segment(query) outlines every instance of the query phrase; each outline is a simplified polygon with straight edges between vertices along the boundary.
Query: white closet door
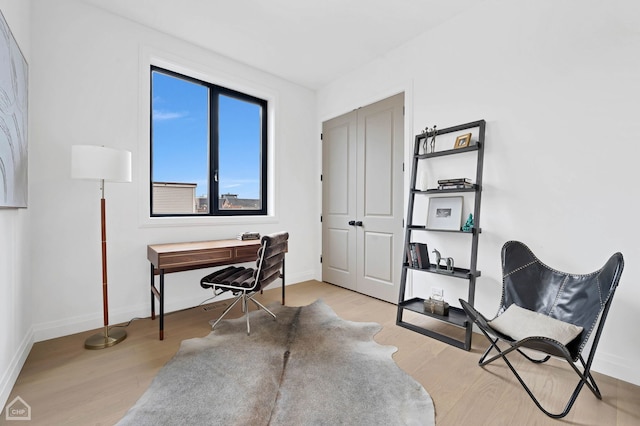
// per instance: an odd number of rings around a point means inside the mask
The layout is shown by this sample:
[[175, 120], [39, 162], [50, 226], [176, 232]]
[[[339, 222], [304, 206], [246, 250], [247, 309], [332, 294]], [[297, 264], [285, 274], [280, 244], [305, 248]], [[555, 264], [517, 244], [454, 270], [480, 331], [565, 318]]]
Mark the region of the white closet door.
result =
[[322, 260], [323, 280], [352, 290], [356, 290], [356, 228], [348, 223], [356, 218], [356, 111], [323, 123], [323, 178], [322, 182], [323, 196], [322, 235]]
[[323, 123], [323, 280], [347, 288], [393, 303], [397, 302], [400, 278], [402, 249], [403, 166], [403, 115], [404, 95], [400, 94]]

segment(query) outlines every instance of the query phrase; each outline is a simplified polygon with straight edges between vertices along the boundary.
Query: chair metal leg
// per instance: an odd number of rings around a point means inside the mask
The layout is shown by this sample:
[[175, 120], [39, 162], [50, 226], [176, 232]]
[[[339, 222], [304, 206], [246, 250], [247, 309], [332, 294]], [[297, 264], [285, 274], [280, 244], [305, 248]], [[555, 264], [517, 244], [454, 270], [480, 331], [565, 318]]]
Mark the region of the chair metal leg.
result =
[[[480, 359], [478, 365], [482, 367], [500, 358], [504, 359], [507, 354], [517, 349], [517, 348], [512, 346], [505, 350], [501, 350], [497, 343], [499, 340], [498, 338], [492, 339], [482, 328], [481, 330], [482, 332], [491, 343], [491, 345], [487, 349]], [[485, 359], [491, 351], [492, 349], [496, 349], [497, 354], [486, 361]]]
[[241, 295], [237, 297], [236, 298], [225, 310], [221, 315], [215, 322], [212, 326], [212, 331], [215, 327], [223, 318], [237, 303], [242, 297], [242, 295]]
[[247, 335], [250, 335], [250, 324], [249, 315], [248, 300], [250, 300], [260, 309], [262, 309], [272, 316], [276, 320], [276, 315], [267, 308], [261, 303], [254, 299], [245, 291], [235, 298], [235, 299], [225, 310], [212, 326], [212, 331], [216, 326], [235, 305], [241, 300], [241, 309], [245, 316], [247, 328]]
[[267, 308], [262, 304], [256, 300], [252, 297], [249, 297], [249, 298], [258, 308], [262, 309], [268, 313], [275, 319], [276, 319], [276, 315]]
[[602, 399], [602, 396], [600, 391], [593, 377], [590, 372], [590, 368], [587, 368], [583, 359], [580, 355], [580, 360], [587, 375], [589, 379], [589, 380], [585, 382], [588, 387], [594, 394], [598, 399]]
[[583, 386], [587, 381], [586, 377], [580, 373], [581, 379], [571, 395], [563, 411], [559, 413], [552, 413], [545, 409], [534, 395], [533, 393], [506, 357], [503, 357], [504, 361], [528, 394], [538, 408], [548, 416], [552, 418], [562, 418], [567, 415], [575, 402]]
[[[483, 333], [491, 343], [489, 347], [482, 356], [479, 361], [479, 365], [483, 367], [488, 364], [499, 358], [503, 359], [506, 364], [532, 400], [538, 408], [548, 416], [552, 418], [563, 418], [568, 414], [575, 402], [582, 388], [586, 384], [598, 399], [601, 399], [601, 395], [595, 381], [581, 355], [579, 359], [584, 369], [582, 372], [577, 368], [574, 362], [570, 359], [566, 359], [573, 369], [578, 375], [580, 379], [569, 399], [563, 411], [559, 413], [552, 413], [545, 409], [510, 362], [506, 355], [516, 350], [523, 355], [529, 360], [535, 363], [541, 363], [546, 361], [549, 357], [539, 360], [533, 359], [521, 352], [517, 346], [510, 346], [507, 350], [502, 350], [497, 346], [498, 339], [491, 338], [485, 331], [481, 329]], [[487, 356], [492, 349], [496, 350], [498, 354], [487, 360], [485, 360]]]
[[580, 377], [582, 382], [587, 385], [587, 386], [598, 399], [602, 399], [602, 397], [598, 387], [593, 377], [590, 372], [590, 368], [585, 364], [584, 360], [580, 354], [579, 359], [583, 367], [583, 371], [581, 371], [576, 367], [574, 363], [570, 362], [570, 363], [574, 370]]
[[247, 300], [248, 298], [246, 292], [243, 292], [242, 298], [243, 300], [243, 312], [245, 312], [246, 323], [247, 327], [247, 335], [250, 335], [250, 329], [249, 312]]
[[495, 340], [490, 337], [485, 331], [481, 329], [481, 330], [485, 336], [491, 343], [491, 344], [486, 350], [479, 360], [478, 365], [483, 366], [489, 363], [498, 358], [499, 358], [499, 355], [494, 357], [489, 360], [485, 362], [485, 358], [487, 357], [491, 350], [495, 348], [499, 353], [500, 351], [497, 345], [498, 339], [496, 338]]

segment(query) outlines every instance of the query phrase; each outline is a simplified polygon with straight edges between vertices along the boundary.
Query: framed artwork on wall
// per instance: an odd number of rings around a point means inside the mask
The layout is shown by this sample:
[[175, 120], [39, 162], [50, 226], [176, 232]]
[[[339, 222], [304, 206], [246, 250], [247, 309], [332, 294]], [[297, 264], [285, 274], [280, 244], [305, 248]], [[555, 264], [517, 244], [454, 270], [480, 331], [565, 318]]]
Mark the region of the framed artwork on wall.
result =
[[27, 208], [28, 170], [27, 145], [28, 115], [28, 65], [2, 13], [0, 11], [0, 208]]

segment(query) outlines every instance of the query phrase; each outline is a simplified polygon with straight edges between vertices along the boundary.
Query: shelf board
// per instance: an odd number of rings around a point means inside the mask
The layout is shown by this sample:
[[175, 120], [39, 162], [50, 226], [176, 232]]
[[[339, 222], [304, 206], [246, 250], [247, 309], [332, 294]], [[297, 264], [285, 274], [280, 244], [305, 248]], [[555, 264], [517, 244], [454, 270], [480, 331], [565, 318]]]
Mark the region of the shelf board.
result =
[[436, 189], [438, 188], [424, 190], [412, 189], [411, 192], [415, 194], [433, 195], [436, 194], [457, 193], [474, 192], [478, 192], [478, 185], [474, 184], [473, 188], [446, 189]]
[[473, 235], [475, 233], [481, 233], [481, 228], [472, 228], [472, 231], [469, 232], [460, 230], [455, 230], [437, 229], [429, 228], [425, 227], [421, 227], [421, 229], [426, 231], [441, 232], [449, 232], [467, 234]]
[[444, 150], [440, 151], [436, 151], [432, 153], [420, 154], [414, 155], [419, 159], [423, 159], [432, 158], [451, 155], [457, 154], [461, 154], [467, 152], [479, 151], [481, 143], [477, 141], [475, 144], [467, 147], [461, 148]]
[[409, 225], [406, 229], [413, 230], [423, 231], [444, 232], [448, 232], [466, 234], [472, 235], [476, 233], [482, 233], [481, 228], [473, 228], [471, 232], [468, 232], [460, 230], [448, 230], [428, 228], [426, 226], [420, 225]]
[[426, 310], [424, 306], [424, 299], [420, 298], [414, 298], [402, 302], [397, 306], [400, 308], [405, 309], [424, 315], [461, 327], [466, 327], [469, 325], [468, 318], [465, 312], [460, 308], [450, 306], [448, 315], [439, 315]]
[[420, 334], [433, 338], [450, 345], [467, 351], [471, 350], [471, 342], [467, 343], [467, 342], [455, 339], [447, 335], [443, 334], [424, 328], [418, 326], [414, 324], [404, 321], [396, 321], [396, 325], [413, 331]]
[[440, 189], [436, 188], [428, 189], [425, 191], [421, 191], [421, 192], [429, 194], [451, 193], [454, 192], [475, 192], [479, 190], [479, 185], [473, 183], [473, 187], [467, 188], [444, 189]]
[[454, 267], [453, 273], [448, 271], [442, 268], [436, 269], [435, 264], [430, 264], [430, 267], [426, 269], [422, 268], [412, 267], [405, 263], [404, 265], [409, 269], [419, 271], [438, 274], [442, 275], [455, 277], [458, 278], [469, 279], [474, 276], [477, 277], [481, 276], [481, 271], [475, 271], [475, 274], [474, 274], [468, 269]]

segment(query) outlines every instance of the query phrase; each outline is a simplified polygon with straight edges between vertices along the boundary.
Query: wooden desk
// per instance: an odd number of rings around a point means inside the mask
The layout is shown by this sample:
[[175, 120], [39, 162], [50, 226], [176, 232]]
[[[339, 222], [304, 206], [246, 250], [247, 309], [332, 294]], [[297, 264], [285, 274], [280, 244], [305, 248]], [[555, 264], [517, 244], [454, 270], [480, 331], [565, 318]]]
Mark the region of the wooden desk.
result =
[[[155, 298], [159, 299], [159, 339], [163, 341], [164, 335], [164, 274], [169, 273], [255, 261], [257, 257], [257, 252], [260, 246], [260, 240], [251, 240], [243, 241], [235, 239], [221, 240], [147, 245], [147, 257], [150, 262], [151, 304], [151, 318], [155, 320]], [[285, 300], [284, 262], [283, 261], [282, 284], [282, 303], [284, 306]], [[155, 275], [159, 275], [159, 289], [155, 285]]]

